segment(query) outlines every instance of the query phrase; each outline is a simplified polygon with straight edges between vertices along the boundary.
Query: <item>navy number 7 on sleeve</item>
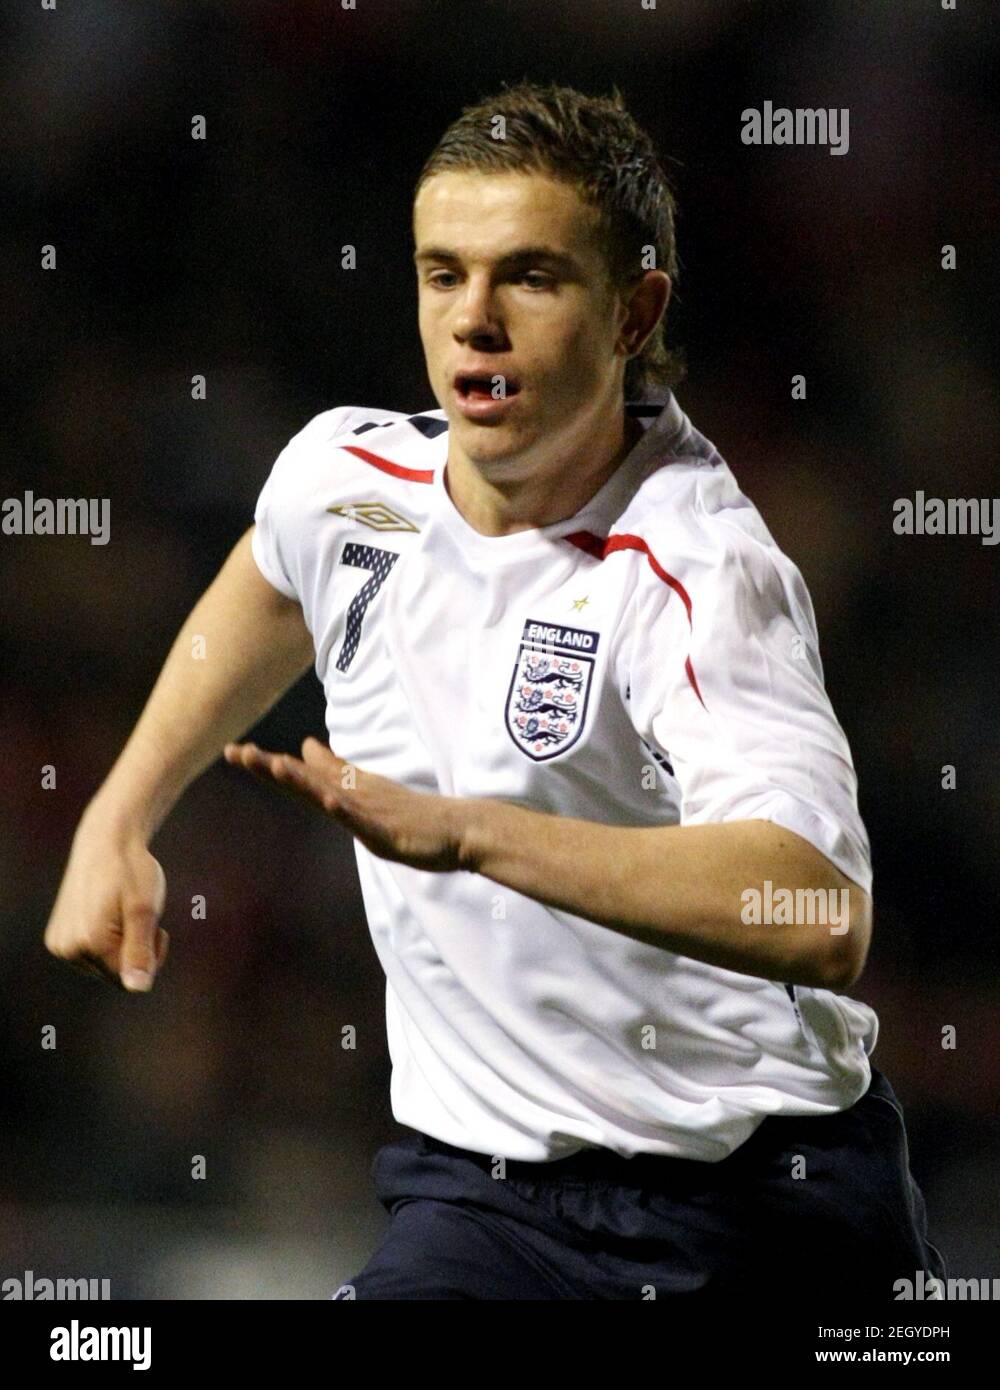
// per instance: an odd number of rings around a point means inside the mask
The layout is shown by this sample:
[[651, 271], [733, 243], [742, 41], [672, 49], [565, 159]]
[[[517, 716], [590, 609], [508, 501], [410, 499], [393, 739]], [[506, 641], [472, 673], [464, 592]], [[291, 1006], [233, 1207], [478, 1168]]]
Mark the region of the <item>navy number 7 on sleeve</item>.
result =
[[346, 632], [336, 663], [336, 669], [346, 672], [356, 654], [361, 634], [362, 624], [367, 607], [378, 592], [399, 557], [398, 553], [367, 545], [347, 543], [340, 557], [340, 563], [373, 571], [352, 600], [347, 611]]

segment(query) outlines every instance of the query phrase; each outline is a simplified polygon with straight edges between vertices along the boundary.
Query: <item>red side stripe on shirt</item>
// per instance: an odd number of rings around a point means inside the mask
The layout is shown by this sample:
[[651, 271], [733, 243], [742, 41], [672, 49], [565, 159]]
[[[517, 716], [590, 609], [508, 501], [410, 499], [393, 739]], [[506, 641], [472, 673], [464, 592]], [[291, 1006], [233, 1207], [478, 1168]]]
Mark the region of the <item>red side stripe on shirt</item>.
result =
[[406, 467], [383, 458], [359, 446], [341, 445], [340, 447], [373, 466], [386, 473], [408, 480], [423, 483], [431, 483], [434, 475], [433, 469], [416, 469]]
[[[690, 626], [692, 625], [692, 605], [690, 597], [682, 584], [661, 566], [647, 544], [641, 537], [627, 533], [613, 534], [604, 539], [589, 531], [579, 531], [562, 537], [600, 561], [616, 551], [630, 549], [642, 551], [656, 575], [678, 594], [684, 605]], [[690, 657], [685, 661], [685, 671], [690, 683], [703, 707], [707, 710], [698, 685]]]

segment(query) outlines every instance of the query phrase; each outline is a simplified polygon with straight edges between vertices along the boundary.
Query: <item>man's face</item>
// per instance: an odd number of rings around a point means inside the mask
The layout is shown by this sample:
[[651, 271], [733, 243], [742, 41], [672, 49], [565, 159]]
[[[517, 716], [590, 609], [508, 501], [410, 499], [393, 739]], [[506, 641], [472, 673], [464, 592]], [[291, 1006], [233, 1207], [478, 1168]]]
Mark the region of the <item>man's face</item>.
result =
[[[595, 213], [571, 186], [541, 174], [448, 172], [433, 176], [419, 191], [414, 210], [415, 259], [419, 286], [419, 325], [432, 390], [449, 420], [452, 440], [472, 462], [496, 475], [513, 476], [545, 453], [584, 441], [594, 422], [620, 400], [624, 354], [614, 352], [626, 312], [610, 286]], [[497, 377], [504, 379], [507, 396], [497, 399]]]

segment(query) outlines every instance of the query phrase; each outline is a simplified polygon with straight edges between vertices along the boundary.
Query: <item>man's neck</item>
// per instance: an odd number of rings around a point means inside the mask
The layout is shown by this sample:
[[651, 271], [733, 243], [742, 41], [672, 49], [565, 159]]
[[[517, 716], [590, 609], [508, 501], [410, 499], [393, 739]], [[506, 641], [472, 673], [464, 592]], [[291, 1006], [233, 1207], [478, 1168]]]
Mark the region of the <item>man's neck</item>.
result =
[[623, 412], [618, 444], [604, 462], [585, 470], [576, 466], [552, 472], [537, 472], [523, 478], [499, 483], [487, 480], [471, 460], [449, 454], [444, 479], [446, 488], [456, 508], [472, 528], [486, 536], [501, 536], [528, 529], [541, 528], [571, 517], [583, 508], [617, 470], [645, 433], [640, 422]]

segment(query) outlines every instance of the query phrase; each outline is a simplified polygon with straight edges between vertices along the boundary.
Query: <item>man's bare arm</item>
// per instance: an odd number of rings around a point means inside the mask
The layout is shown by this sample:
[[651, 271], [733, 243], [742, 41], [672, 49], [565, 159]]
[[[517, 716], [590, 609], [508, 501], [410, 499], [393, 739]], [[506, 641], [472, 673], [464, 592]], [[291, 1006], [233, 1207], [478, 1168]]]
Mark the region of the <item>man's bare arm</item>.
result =
[[167, 937], [158, 924], [166, 894], [162, 871], [146, 846], [187, 786], [218, 757], [224, 744], [253, 725], [311, 665], [314, 647], [299, 605], [274, 589], [262, 576], [251, 553], [252, 529], [241, 538], [179, 632], [139, 720], [122, 753], [82, 817], [45, 936], [45, 945], [53, 954], [129, 988], [148, 988], [166, 953]]
[[[301, 759], [260, 749], [252, 743], [226, 745], [227, 761], [321, 811], [348, 828], [374, 855], [434, 872], [476, 872], [535, 900], [582, 917], [649, 945], [745, 974], [791, 984], [840, 990], [855, 983], [864, 966], [872, 931], [872, 898], [806, 839], [770, 821], [755, 819], [684, 826], [617, 826], [550, 814], [496, 799], [451, 797], [417, 790], [350, 765], [317, 739], [306, 739]], [[784, 900], [780, 912], [764, 906], [768, 881]]]
[[[534, 898], [645, 943], [741, 973], [792, 984], [838, 990], [850, 987], [862, 974], [872, 934], [872, 898], [805, 839], [768, 820], [747, 820], [688, 826], [620, 827], [540, 813], [498, 801], [452, 802], [460, 826], [462, 866]], [[761, 904], [769, 880], [774, 891], [787, 890], [794, 909], [757, 921], [745, 894], [756, 893]]]

